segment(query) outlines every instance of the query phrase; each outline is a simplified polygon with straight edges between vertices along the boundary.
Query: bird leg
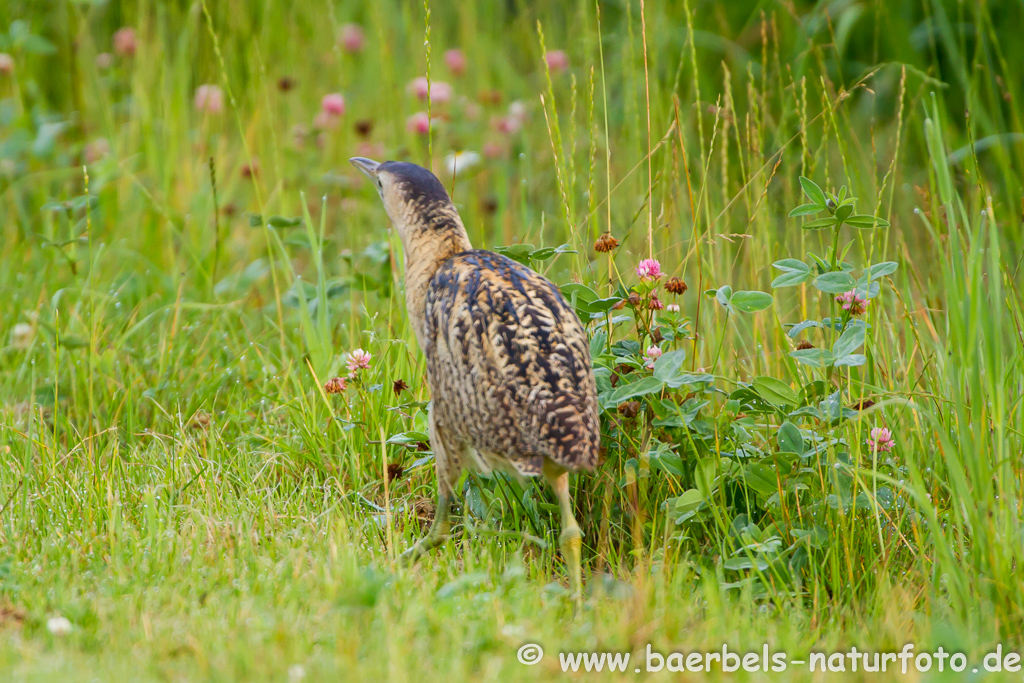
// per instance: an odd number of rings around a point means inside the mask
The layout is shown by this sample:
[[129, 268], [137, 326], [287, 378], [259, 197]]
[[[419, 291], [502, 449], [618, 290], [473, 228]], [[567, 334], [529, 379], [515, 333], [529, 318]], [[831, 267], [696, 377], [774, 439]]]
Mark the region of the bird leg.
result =
[[561, 514], [562, 528], [559, 539], [561, 551], [569, 572], [570, 588], [573, 597], [578, 603], [582, 596], [581, 561], [582, 532], [573, 514], [568, 471], [555, 472], [549, 463], [545, 463], [545, 476], [555, 492], [558, 499]]
[[450, 447], [451, 441], [445, 438], [445, 433], [438, 421], [432, 404], [428, 416], [429, 439], [435, 455], [435, 465], [438, 481], [438, 500], [432, 525], [426, 536], [402, 554], [400, 559], [403, 564], [410, 565], [414, 563], [431, 550], [445, 541], [450, 529], [449, 518], [450, 506], [454, 493], [454, 483], [458, 480], [461, 469], [461, 462], [459, 455], [463, 449], [463, 445], [457, 442], [454, 448]]
[[435, 515], [431, 526], [427, 534], [415, 544], [401, 555], [400, 560], [405, 565], [412, 565], [432, 549], [444, 542], [449, 532], [449, 514], [451, 498], [443, 489], [439, 493]]

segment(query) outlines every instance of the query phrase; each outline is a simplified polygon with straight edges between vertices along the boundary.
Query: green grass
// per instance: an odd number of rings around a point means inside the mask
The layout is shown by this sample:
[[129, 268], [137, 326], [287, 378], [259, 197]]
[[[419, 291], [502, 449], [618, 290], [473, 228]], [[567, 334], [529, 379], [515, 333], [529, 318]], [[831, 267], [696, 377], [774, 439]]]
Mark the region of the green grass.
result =
[[[402, 3], [13, 2], [0, 6], [0, 49], [14, 58], [14, 71], [0, 78], [0, 671], [10, 680], [292, 680], [366, 680], [557, 679], [559, 651], [646, 651], [760, 650], [762, 643], [802, 660], [813, 650], [963, 650], [974, 667], [997, 643], [1019, 652], [1024, 614], [1022, 510], [1024, 343], [1021, 274], [1024, 66], [1020, 4], [921, 2], [814, 5], [662, 2], [570, 3], [479, 3], [464, 7]], [[651, 254], [690, 287], [680, 298], [679, 328], [662, 346], [686, 353], [680, 371], [712, 373], [713, 380], [641, 396], [639, 417], [627, 418], [608, 405], [603, 466], [572, 481], [584, 542], [585, 605], [575, 613], [557, 548], [558, 508], [544, 486], [502, 478], [465, 477], [451, 541], [411, 569], [395, 559], [425, 531], [436, 489], [425, 429], [426, 376], [404, 309], [400, 248], [377, 198], [345, 160], [356, 153], [430, 164], [454, 194], [475, 247], [569, 247], [533, 265], [561, 286], [579, 282], [606, 298], [635, 283], [634, 265]], [[836, 314], [811, 284], [772, 289], [773, 262], [831, 248], [832, 232], [800, 230], [801, 175], [830, 191], [844, 185], [858, 197], [857, 212], [885, 217], [891, 228], [839, 232], [853, 266], [896, 262], [869, 306], [863, 366], [825, 370], [796, 362], [786, 324]], [[630, 342], [651, 343], [628, 306], [607, 338], [604, 315], [590, 324], [602, 367], [637, 366], [619, 385], [647, 374]], [[429, 106], [441, 120], [428, 140], [405, 129], [408, 116], [427, 107], [405, 91], [430, 57], [430, 79], [452, 83], [454, 100]], [[831, 392], [850, 411], [841, 421], [756, 398], [753, 379], [778, 378], [793, 394], [829, 387], [800, 405], [810, 410]], [[374, 354], [370, 370], [340, 397], [320, 390], [357, 346]], [[723, 287], [774, 293], [768, 310], [733, 314], [703, 292]], [[323, 94], [342, 92], [348, 109], [335, 129], [311, 130]], [[121, 25], [136, 28], [137, 53], [97, 65]], [[500, 150], [454, 180], [443, 171], [448, 153]], [[194, 91], [216, 83], [226, 95], [222, 114], [196, 111]], [[367, 47], [349, 55], [334, 38], [352, 20], [366, 28]], [[894, 430], [896, 450], [874, 459], [864, 440], [881, 424]], [[708, 402], [685, 427], [655, 422], [689, 399]], [[493, 123], [518, 99], [526, 108], [522, 132], [501, 133]], [[789, 457], [778, 436], [788, 421], [816, 456]], [[532, 641], [548, 653], [538, 667], [519, 664], [515, 651]], [[458, 78], [445, 67], [444, 51], [464, 49], [469, 68]], [[546, 71], [544, 48], [568, 51], [568, 71]], [[591, 247], [607, 231], [622, 243], [608, 258]], [[46, 620], [59, 615], [73, 624], [67, 636], [50, 634]], [[753, 679], [812, 678], [792, 669], [785, 674], [738, 674]], [[829, 348], [827, 327], [798, 337]], [[365, 140], [355, 122], [373, 124]]]

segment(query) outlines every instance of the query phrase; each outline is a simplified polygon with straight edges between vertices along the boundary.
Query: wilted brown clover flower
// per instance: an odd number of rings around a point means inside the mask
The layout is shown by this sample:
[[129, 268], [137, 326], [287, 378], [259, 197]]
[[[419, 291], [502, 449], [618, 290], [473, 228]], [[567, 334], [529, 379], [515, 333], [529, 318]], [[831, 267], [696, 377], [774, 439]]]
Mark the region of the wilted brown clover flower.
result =
[[243, 165], [240, 170], [242, 177], [248, 179], [259, 175], [260, 167], [258, 159], [254, 158], [249, 162]]
[[605, 234], [598, 238], [594, 245], [595, 252], [604, 253], [610, 252], [619, 246], [619, 241], [610, 234]]
[[387, 475], [389, 483], [402, 476], [404, 472], [404, 467], [399, 463], [389, 463], [387, 466]]
[[336, 394], [343, 393], [347, 387], [346, 379], [339, 377], [334, 377], [327, 382], [324, 386], [324, 389], [327, 394]]
[[408, 386], [406, 382], [402, 379], [398, 379], [393, 382], [393, 390], [396, 396], [400, 395], [404, 391], [408, 390]]
[[209, 414], [202, 410], [198, 410], [191, 419], [188, 425], [189, 429], [205, 429], [209, 427], [211, 423], [211, 419]]
[[648, 310], [663, 310], [665, 307], [663, 303], [658, 297], [656, 293], [652, 293], [651, 297], [648, 303]]
[[672, 277], [666, 282], [665, 287], [667, 291], [675, 295], [682, 295], [687, 291], [688, 287], [686, 283], [681, 279], [677, 277]]
[[618, 405], [617, 410], [618, 413], [629, 419], [635, 418], [639, 414], [640, 405], [639, 401], [631, 400], [622, 403]]
[[355, 123], [355, 130], [360, 137], [368, 137], [373, 129], [374, 122], [370, 119], [361, 119]]

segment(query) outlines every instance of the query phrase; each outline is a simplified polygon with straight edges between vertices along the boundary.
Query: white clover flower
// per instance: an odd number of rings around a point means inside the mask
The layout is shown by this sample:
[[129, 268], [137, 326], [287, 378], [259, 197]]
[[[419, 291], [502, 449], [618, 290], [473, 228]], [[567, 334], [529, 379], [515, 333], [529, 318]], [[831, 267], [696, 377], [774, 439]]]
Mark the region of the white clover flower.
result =
[[352, 373], [356, 373], [362, 370], [369, 368], [372, 355], [359, 347], [349, 354], [346, 363], [348, 370]]
[[445, 166], [449, 175], [461, 174], [480, 163], [481, 157], [479, 153], [472, 151], [462, 151], [448, 155], [445, 159]]
[[47, 630], [53, 635], [58, 637], [68, 635], [73, 629], [72, 623], [65, 617], [61, 616], [57, 616], [47, 619]]
[[34, 330], [31, 324], [25, 323], [17, 323], [14, 327], [11, 333], [11, 343], [13, 347], [19, 350], [25, 350], [29, 348], [32, 342], [34, 335]]

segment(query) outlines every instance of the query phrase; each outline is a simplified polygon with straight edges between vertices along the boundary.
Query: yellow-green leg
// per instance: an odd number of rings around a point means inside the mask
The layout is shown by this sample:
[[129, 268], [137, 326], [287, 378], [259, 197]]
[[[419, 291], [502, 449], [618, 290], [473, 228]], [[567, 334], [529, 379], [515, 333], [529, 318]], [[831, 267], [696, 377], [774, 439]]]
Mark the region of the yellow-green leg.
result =
[[439, 494], [434, 519], [428, 533], [414, 545], [403, 553], [400, 558], [401, 562], [408, 565], [414, 563], [431, 550], [444, 542], [448, 535], [450, 526], [449, 522], [450, 496], [442, 490]]
[[561, 513], [562, 528], [559, 539], [561, 551], [569, 573], [570, 589], [573, 598], [579, 603], [582, 597], [581, 560], [582, 532], [573, 514], [568, 472], [547, 464], [545, 468], [545, 477], [556, 493]]
[[452, 441], [446, 437], [446, 433], [438, 423], [432, 403], [428, 415], [428, 426], [430, 442], [435, 454], [435, 468], [438, 480], [438, 497], [434, 520], [427, 535], [401, 555], [400, 561], [407, 565], [414, 563], [431, 550], [444, 542], [450, 531], [449, 517], [450, 506], [454, 493], [454, 484], [458, 479], [462, 468], [461, 457], [463, 446], [460, 442], [452, 445]]

